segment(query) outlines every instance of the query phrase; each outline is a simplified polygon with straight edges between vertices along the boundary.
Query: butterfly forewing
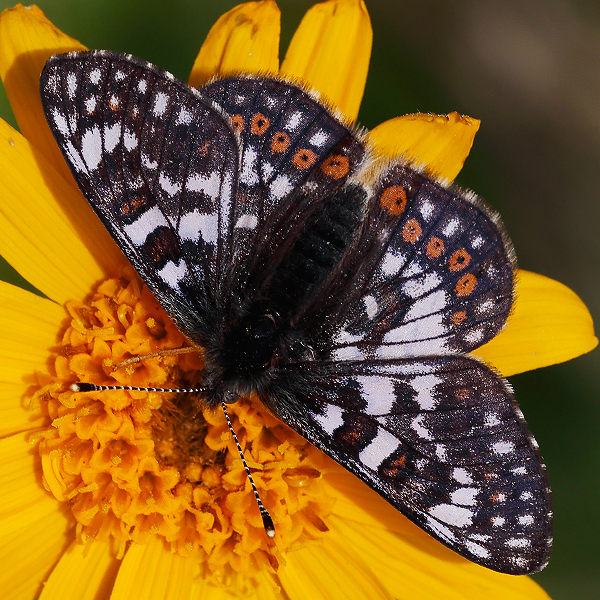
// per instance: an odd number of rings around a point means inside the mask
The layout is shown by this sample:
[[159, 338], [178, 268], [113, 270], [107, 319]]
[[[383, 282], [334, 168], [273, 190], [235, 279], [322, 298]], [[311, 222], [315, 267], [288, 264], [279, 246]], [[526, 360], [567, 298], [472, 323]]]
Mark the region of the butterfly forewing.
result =
[[193, 92], [185, 85], [146, 63], [114, 53], [96, 52], [63, 56], [48, 62], [41, 79], [42, 98], [49, 124], [78, 184], [116, 241], [166, 310], [194, 340], [194, 330], [186, 325], [196, 323], [207, 303], [214, 305], [214, 296], [227, 265], [223, 258], [229, 255], [232, 198], [236, 192], [239, 158], [237, 140], [226, 115]]
[[510, 245], [496, 217], [474, 196], [440, 184], [398, 162], [384, 169], [366, 162], [365, 142], [310, 94], [289, 83], [265, 77], [231, 77], [194, 91], [158, 68], [126, 55], [100, 51], [52, 57], [43, 71], [40, 87], [47, 120], [81, 190], [162, 306], [190, 339], [205, 347], [204, 396], [209, 407], [255, 390], [271, 411], [352, 472], [429, 533], [460, 554], [486, 567], [509, 573], [530, 573], [545, 567], [551, 542], [550, 498], [543, 463], [507, 383], [484, 364], [464, 355], [493, 338], [504, 326], [513, 301], [513, 263]]

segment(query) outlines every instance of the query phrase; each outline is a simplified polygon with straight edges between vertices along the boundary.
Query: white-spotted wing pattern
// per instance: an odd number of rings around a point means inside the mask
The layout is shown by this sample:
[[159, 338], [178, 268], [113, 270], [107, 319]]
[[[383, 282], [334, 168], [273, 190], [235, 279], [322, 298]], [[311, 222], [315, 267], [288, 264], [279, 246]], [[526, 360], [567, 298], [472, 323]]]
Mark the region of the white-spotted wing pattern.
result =
[[204, 401], [211, 407], [255, 391], [272, 412], [369, 485], [420, 527], [466, 558], [497, 571], [518, 574], [534, 572], [546, 566], [551, 544], [552, 521], [545, 467], [508, 384], [497, 373], [467, 354], [494, 337], [504, 326], [513, 302], [513, 256], [499, 220], [474, 195], [441, 185], [400, 162], [369, 169], [369, 152], [362, 137], [339, 121], [315, 96], [285, 81], [263, 77], [230, 77], [195, 91], [160, 69], [127, 55], [98, 51], [55, 56], [48, 61], [39, 83], [47, 121], [83, 193], [153, 294], [190, 340], [204, 348]]

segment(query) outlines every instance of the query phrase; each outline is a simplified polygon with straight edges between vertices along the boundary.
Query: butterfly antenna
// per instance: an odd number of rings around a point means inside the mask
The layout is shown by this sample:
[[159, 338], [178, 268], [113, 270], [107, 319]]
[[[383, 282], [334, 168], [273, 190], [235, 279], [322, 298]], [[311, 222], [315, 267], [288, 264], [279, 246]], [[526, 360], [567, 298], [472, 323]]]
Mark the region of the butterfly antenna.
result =
[[269, 512], [264, 506], [261, 500], [249, 468], [245, 459], [242, 449], [232, 425], [230, 418], [228, 414], [224, 400], [221, 400], [222, 407], [230, 430], [236, 445], [257, 502], [263, 522], [264, 528], [268, 537], [273, 538], [275, 534], [274, 524]]
[[165, 388], [143, 387], [119, 385], [98, 385], [89, 383], [79, 382], [71, 384], [70, 389], [74, 392], [104, 391], [113, 390], [138, 391], [173, 393], [199, 393], [204, 392], [206, 388]]

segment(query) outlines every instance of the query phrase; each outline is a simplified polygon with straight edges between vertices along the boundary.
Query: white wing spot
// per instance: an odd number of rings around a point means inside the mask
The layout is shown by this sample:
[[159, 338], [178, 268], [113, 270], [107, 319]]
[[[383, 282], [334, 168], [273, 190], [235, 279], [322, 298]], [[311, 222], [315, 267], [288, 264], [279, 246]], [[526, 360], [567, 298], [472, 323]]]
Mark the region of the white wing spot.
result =
[[169, 179], [165, 173], [161, 173], [159, 177], [159, 185], [168, 196], [172, 197], [181, 192], [182, 184], [178, 182], [174, 182]]
[[420, 414], [411, 421], [411, 427], [420, 438], [426, 440], [432, 440], [432, 436], [429, 430], [424, 426], [422, 422], [424, 418], [424, 414]]
[[315, 133], [312, 136], [309, 140], [309, 143], [317, 147], [321, 147], [328, 141], [329, 137], [325, 131], [320, 130]]
[[116, 123], [111, 126], [105, 126], [104, 131], [104, 147], [106, 151], [110, 153], [115, 149], [119, 142], [121, 135], [121, 127], [120, 123]]
[[245, 151], [243, 156], [241, 173], [240, 174], [240, 181], [249, 186], [254, 186], [258, 184], [259, 180], [256, 168], [257, 152], [248, 146]]
[[336, 429], [343, 424], [343, 411], [340, 407], [330, 404], [326, 404], [324, 414], [313, 413], [314, 418], [322, 427], [324, 431], [331, 436]]
[[94, 69], [90, 72], [89, 76], [89, 80], [92, 84], [97, 85], [99, 82], [101, 77], [101, 73], [100, 69]]
[[136, 134], [130, 131], [125, 131], [123, 139], [124, 145], [127, 150], [130, 151], [136, 148], [139, 142], [139, 140]]
[[56, 126], [60, 132], [64, 137], [68, 136], [70, 132], [67, 120], [62, 113], [60, 113], [57, 109], [53, 108], [52, 111], [52, 116]]
[[88, 114], [93, 114], [95, 110], [97, 105], [97, 102], [96, 98], [92, 96], [84, 101], [85, 109]]
[[291, 115], [290, 116], [286, 124], [286, 127], [293, 131], [297, 128], [297, 127], [301, 122], [302, 118], [302, 114], [298, 112], [296, 112]]
[[132, 223], [127, 225], [123, 225], [123, 229], [134, 245], [139, 246], [143, 244], [150, 233], [160, 226], [167, 225], [167, 221], [159, 208], [155, 205], [141, 215]]
[[368, 295], [363, 298], [363, 301], [368, 319], [373, 319], [376, 315], [379, 309], [379, 307], [375, 297], [371, 295]]
[[198, 192], [202, 192], [214, 200], [219, 197], [221, 180], [219, 173], [217, 171], [213, 171], [207, 176], [196, 173], [187, 178], [186, 189], [190, 191]]
[[153, 114], [157, 117], [161, 117], [165, 112], [169, 102], [169, 98], [168, 95], [160, 91], [156, 96], [154, 102], [153, 110]]
[[451, 493], [451, 502], [461, 505], [472, 506], [476, 505], [476, 497], [480, 490], [479, 488], [473, 487], [467, 487], [463, 488], [460, 488]]
[[285, 175], [278, 175], [273, 181], [270, 186], [270, 192], [273, 197], [279, 200], [284, 197], [288, 194], [294, 189], [294, 185], [290, 181], [289, 177]]
[[258, 222], [258, 218], [254, 215], [250, 214], [244, 214], [239, 217], [235, 225], [235, 228], [242, 228], [253, 229], [257, 226]]
[[452, 476], [458, 483], [465, 484], [469, 484], [474, 483], [471, 474], [467, 470], [463, 468], [458, 467], [453, 470]]
[[386, 458], [390, 456], [400, 445], [400, 441], [393, 435], [383, 428], [379, 428], [377, 434], [367, 447], [362, 450], [359, 455], [359, 460], [366, 466], [374, 470], [376, 470]]
[[487, 549], [482, 546], [481, 545], [471, 541], [466, 541], [465, 546], [472, 554], [481, 558], [485, 558], [489, 557], [490, 553]]
[[410, 383], [411, 387], [418, 393], [414, 399], [422, 410], [433, 410], [439, 402], [433, 397], [432, 392], [435, 386], [442, 381], [440, 378], [433, 374], [415, 376]]
[[406, 260], [404, 256], [389, 249], [384, 256], [380, 268], [384, 275], [391, 277], [395, 275], [400, 272], [404, 265]]
[[216, 244], [218, 237], [218, 225], [219, 223], [218, 214], [214, 213], [201, 213], [197, 208], [193, 211], [187, 213], [181, 217], [178, 232], [182, 240], [198, 241], [201, 236], [205, 243]]
[[474, 515], [472, 510], [450, 504], [439, 504], [430, 508], [428, 512], [437, 519], [452, 526], [460, 527], [464, 527], [472, 524], [472, 519]]
[[367, 405], [365, 410], [366, 414], [373, 415], [384, 415], [389, 414], [396, 399], [393, 382], [390, 378], [386, 377], [371, 375], [366, 376], [357, 376], [356, 380], [360, 385], [362, 389], [362, 398], [366, 401]]
[[75, 98], [77, 87], [77, 78], [75, 73], [70, 72], [67, 76], [67, 93], [70, 100], [72, 100]]
[[344, 346], [346, 347], [337, 348], [331, 355], [333, 360], [346, 361], [353, 361], [364, 360], [365, 358], [361, 350], [354, 346]]
[[513, 442], [505, 441], [500, 441], [492, 444], [492, 451], [496, 454], [507, 454], [514, 451], [515, 445]]
[[92, 129], [88, 129], [84, 134], [81, 141], [81, 153], [84, 160], [89, 169], [92, 170], [96, 169], [102, 160], [102, 138], [100, 130], [96, 125]]
[[184, 278], [187, 273], [187, 267], [182, 258], [177, 265], [172, 261], [168, 261], [164, 267], [157, 274], [168, 284], [170, 288], [177, 290], [177, 284]]
[[419, 207], [419, 211], [420, 211], [425, 220], [429, 220], [433, 214], [434, 210], [434, 207], [432, 203], [428, 200], [424, 200]]
[[448, 222], [443, 229], [442, 232], [446, 237], [450, 237], [457, 232], [460, 226], [460, 222], [458, 218], [451, 218]]

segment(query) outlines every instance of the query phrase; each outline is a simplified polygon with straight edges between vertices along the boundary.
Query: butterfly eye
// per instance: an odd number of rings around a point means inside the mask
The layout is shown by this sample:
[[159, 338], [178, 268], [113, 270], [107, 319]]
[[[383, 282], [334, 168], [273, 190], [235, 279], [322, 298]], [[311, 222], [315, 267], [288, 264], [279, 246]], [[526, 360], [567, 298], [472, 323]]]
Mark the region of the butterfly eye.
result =
[[253, 338], [259, 340], [264, 340], [270, 338], [272, 338], [275, 333], [276, 329], [276, 323], [274, 318], [270, 315], [263, 315], [255, 322], [251, 329], [251, 333]]

